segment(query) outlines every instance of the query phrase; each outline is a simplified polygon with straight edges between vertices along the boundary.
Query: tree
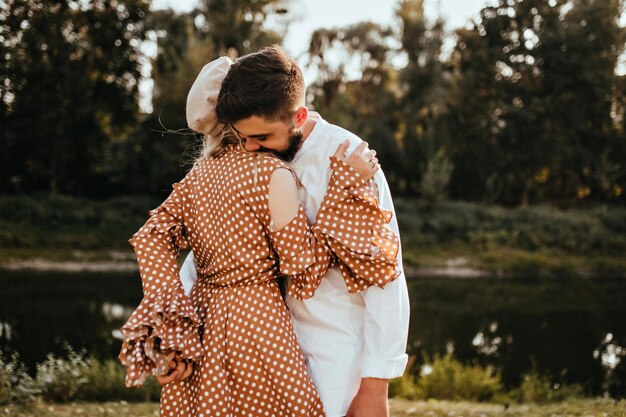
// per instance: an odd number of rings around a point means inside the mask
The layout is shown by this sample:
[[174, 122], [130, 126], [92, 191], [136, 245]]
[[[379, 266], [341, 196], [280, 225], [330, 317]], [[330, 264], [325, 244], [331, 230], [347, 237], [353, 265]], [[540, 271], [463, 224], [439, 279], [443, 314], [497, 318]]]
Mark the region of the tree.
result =
[[[423, 0], [401, 0], [396, 12], [400, 24], [400, 33], [401, 49], [407, 59], [407, 65], [399, 72], [400, 107], [402, 116], [397, 135], [404, 155], [402, 175], [405, 191], [411, 194], [423, 195], [427, 188], [429, 195], [445, 195], [445, 189], [433, 190], [432, 186], [447, 187], [446, 181], [440, 180], [449, 176], [450, 164], [446, 151], [449, 135], [444, 118], [448, 111], [448, 96], [452, 86], [446, 77], [450, 74], [442, 62], [441, 55], [444, 33], [444, 22], [439, 19], [429, 27], [424, 11]], [[434, 181], [432, 175], [443, 171], [448, 171], [443, 175], [437, 175], [438, 180]], [[422, 184], [425, 172], [430, 176], [425, 181], [430, 185]]]
[[168, 185], [179, 180], [190, 167], [195, 157], [195, 149], [200, 142], [199, 136], [187, 128], [185, 113], [186, 100], [189, 89], [203, 66], [217, 56], [210, 41], [200, 39], [192, 13], [177, 13], [171, 10], [154, 11], [145, 24], [157, 46], [156, 56], [152, 59], [152, 113], [145, 116], [138, 131], [119, 147], [119, 153], [125, 155], [124, 177], [129, 191], [145, 193], [157, 193], [167, 189]]
[[[309, 94], [313, 96], [312, 105], [333, 123], [337, 124], [353, 132], [369, 143], [370, 147], [376, 150], [379, 161], [384, 166], [388, 181], [394, 189], [402, 179], [401, 158], [394, 133], [398, 130], [399, 118], [397, 103], [397, 71], [391, 64], [391, 57], [395, 52], [391, 47], [395, 36], [392, 30], [370, 22], [362, 22], [345, 28], [321, 29], [314, 32], [308, 50], [309, 67], [315, 69], [319, 78], [309, 87]], [[341, 54], [345, 59], [343, 63], [333, 66], [327, 57], [331, 53]]]
[[562, 151], [558, 155], [558, 165], [560, 173], [551, 184], [553, 196], [563, 198], [575, 195], [579, 198], [591, 197], [597, 200], [613, 200], [620, 197], [626, 175], [626, 155], [624, 151], [626, 136], [623, 130], [616, 124], [619, 98], [624, 96], [624, 84], [616, 72], [618, 58], [623, 51], [626, 38], [626, 28], [619, 27], [619, 19], [624, 11], [624, 2], [616, 0], [574, 0], [568, 3], [572, 8], [560, 16], [559, 34], [560, 42], [555, 42], [554, 36], [544, 43], [542, 50], [541, 67], [547, 104], [546, 118], [553, 122], [555, 135], [561, 138]]
[[5, 58], [2, 84], [4, 88], [2, 95], [5, 117], [3, 150], [12, 157], [5, 160], [7, 164], [3, 171], [2, 192], [42, 190], [56, 192], [98, 194], [107, 186], [107, 176], [117, 168], [110, 158], [111, 145], [126, 138], [136, 122], [138, 93], [140, 46], [145, 34], [142, 23], [150, 4], [141, 0], [121, 0], [116, 2], [98, 0], [87, 3], [68, 0], [45, 1], [35, 0], [9, 0], [2, 13], [2, 46]]
[[[210, 41], [219, 55], [228, 53], [235, 56], [246, 54], [276, 43], [281, 43], [289, 23], [288, 14], [289, 0], [202, 0], [200, 7], [193, 14], [199, 24], [200, 30]], [[272, 21], [277, 29], [271, 29], [267, 25], [267, 21]]]
[[459, 86], [451, 114], [451, 123], [454, 127], [454, 172], [452, 178], [452, 191], [455, 198], [485, 199], [513, 205], [545, 200], [572, 200], [594, 194], [596, 198], [605, 198], [617, 188], [615, 182], [623, 168], [613, 155], [622, 142], [610, 115], [619, 82], [614, 72], [619, 54], [623, 48], [624, 30], [616, 24], [622, 8], [621, 2], [582, 1], [500, 0], [497, 5], [484, 8], [473, 28], [456, 31], [459, 39], [453, 55], [453, 63], [459, 78]]

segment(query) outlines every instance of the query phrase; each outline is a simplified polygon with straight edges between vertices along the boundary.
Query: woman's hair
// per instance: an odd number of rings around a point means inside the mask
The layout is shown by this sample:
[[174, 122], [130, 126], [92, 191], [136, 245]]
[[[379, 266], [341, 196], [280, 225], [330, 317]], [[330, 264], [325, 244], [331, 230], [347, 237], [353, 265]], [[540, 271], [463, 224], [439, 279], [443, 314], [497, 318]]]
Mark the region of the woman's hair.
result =
[[202, 137], [202, 143], [200, 149], [195, 158], [194, 165], [195, 165], [205, 158], [214, 157], [218, 156], [225, 148], [228, 144], [236, 144], [240, 142], [240, 140], [232, 131], [228, 124], [216, 137], [206, 134]]

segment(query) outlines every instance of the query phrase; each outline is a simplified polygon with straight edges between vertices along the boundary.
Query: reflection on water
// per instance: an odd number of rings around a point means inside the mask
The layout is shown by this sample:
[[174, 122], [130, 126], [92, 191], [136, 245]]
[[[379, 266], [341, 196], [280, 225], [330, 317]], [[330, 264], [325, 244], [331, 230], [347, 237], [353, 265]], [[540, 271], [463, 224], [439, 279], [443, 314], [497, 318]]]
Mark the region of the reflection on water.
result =
[[[488, 356], [499, 356], [499, 350], [503, 342], [503, 338], [497, 335], [498, 325], [497, 321], [493, 321], [488, 328], [488, 332], [479, 331], [474, 337], [472, 344], [476, 349], [477, 353]], [[506, 343], [509, 345], [513, 342], [513, 335], [506, 335]]]
[[0, 323], [10, 323], [11, 337], [5, 337], [4, 330], [0, 336], [0, 349], [6, 352], [18, 351], [24, 362], [32, 368], [34, 363], [42, 361], [48, 352], [64, 354], [64, 341], [77, 349], [85, 348], [89, 352], [106, 357], [116, 357], [121, 346], [119, 329], [141, 298], [141, 284], [136, 273], [122, 274], [74, 273], [68, 274], [31, 272], [27, 273], [3, 271], [0, 275]]
[[626, 354], [626, 350], [622, 347], [612, 343], [613, 339], [613, 333], [607, 333], [601, 345], [598, 349], [594, 350], [593, 355], [596, 359], [600, 358], [602, 366], [608, 369], [614, 370], [618, 366], [621, 361], [621, 358]]
[[[408, 279], [411, 299], [410, 351], [419, 361], [423, 352], [428, 354], [452, 352], [461, 361], [494, 366], [501, 370], [504, 381], [509, 385], [518, 385], [521, 374], [531, 369], [534, 361], [541, 373], [556, 376], [563, 375], [563, 381], [583, 384], [589, 393], [624, 392], [625, 388], [619, 384], [625, 380], [626, 330], [626, 280], [572, 280], [452, 279], [432, 278], [428, 279]], [[62, 274], [2, 271], [0, 275], [0, 349], [6, 352], [18, 351], [27, 365], [42, 361], [49, 351], [62, 355], [64, 342], [104, 357], [117, 357], [121, 344], [120, 327], [141, 299], [141, 284], [137, 275], [116, 273], [107, 274], [87, 273]], [[428, 366], [422, 366], [420, 372], [429, 373]]]
[[8, 341], [10, 341], [12, 337], [12, 329], [11, 325], [7, 322], [0, 322], [0, 339], [4, 339]]
[[607, 333], [599, 347], [593, 351], [593, 357], [600, 360], [600, 362], [605, 371], [605, 375], [602, 386], [604, 396], [616, 396], [617, 392], [621, 392], [621, 385], [623, 380], [620, 378], [620, 374], [616, 370], [622, 361], [622, 359], [626, 354], [626, 350], [625, 348], [614, 343], [614, 337], [612, 333]]
[[[450, 351], [452, 342], [455, 357], [464, 362], [493, 366], [501, 370], [504, 383], [511, 386], [519, 384], [521, 375], [531, 370], [534, 362], [541, 373], [553, 376], [565, 382], [582, 384], [589, 393], [599, 394], [605, 391], [603, 385], [607, 374], [599, 359], [594, 358], [594, 352], [609, 333], [613, 334], [611, 344], [626, 346], [626, 281], [613, 279], [594, 280], [478, 279], [408, 279], [411, 301], [410, 350], [420, 360], [421, 352], [445, 354]], [[626, 360], [616, 365], [611, 384], [626, 380]], [[622, 386], [613, 389], [623, 393], [626, 387]]]

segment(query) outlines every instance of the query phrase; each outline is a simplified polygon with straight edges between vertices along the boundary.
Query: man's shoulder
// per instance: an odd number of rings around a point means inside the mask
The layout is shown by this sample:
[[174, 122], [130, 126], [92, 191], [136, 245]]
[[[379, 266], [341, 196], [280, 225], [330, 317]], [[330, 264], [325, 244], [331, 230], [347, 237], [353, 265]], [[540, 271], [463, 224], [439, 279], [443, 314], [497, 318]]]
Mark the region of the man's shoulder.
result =
[[360, 137], [346, 129], [328, 122], [325, 122], [323, 129], [320, 133], [320, 139], [327, 144], [329, 149], [332, 149], [332, 154], [336, 149], [336, 147], [347, 139], [350, 141], [348, 152], [352, 151], [363, 140]]

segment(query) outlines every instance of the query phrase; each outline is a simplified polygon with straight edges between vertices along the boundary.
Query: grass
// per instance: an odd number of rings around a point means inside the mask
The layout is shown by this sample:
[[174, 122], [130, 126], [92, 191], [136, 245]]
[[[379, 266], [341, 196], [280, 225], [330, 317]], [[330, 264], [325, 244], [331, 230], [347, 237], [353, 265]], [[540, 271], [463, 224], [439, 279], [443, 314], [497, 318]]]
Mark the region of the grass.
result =
[[433, 417], [494, 417], [498, 416], [515, 417], [567, 417], [571, 416], [592, 417], [626, 417], [626, 403], [600, 399], [573, 400], [557, 404], [543, 405], [529, 404], [508, 406], [504, 405], [441, 401], [413, 401], [398, 399], [392, 399], [390, 405], [392, 417], [424, 416]]
[[[563, 403], [544, 405], [529, 404], [505, 406], [501, 405], [463, 402], [435, 401], [414, 401], [399, 399], [390, 399], [390, 417], [410, 417], [414, 416], [443, 417], [555, 417], [559, 416], [564, 417], [574, 416], [587, 417], [626, 417], [626, 401], [617, 402], [603, 399], [589, 399], [571, 400]], [[0, 416], [23, 417], [38, 417], [42, 415], [49, 417], [153, 417], [158, 416], [158, 403], [136, 403], [116, 402], [96, 403], [80, 402], [68, 404], [54, 404], [39, 402], [29, 406], [0, 406]]]

